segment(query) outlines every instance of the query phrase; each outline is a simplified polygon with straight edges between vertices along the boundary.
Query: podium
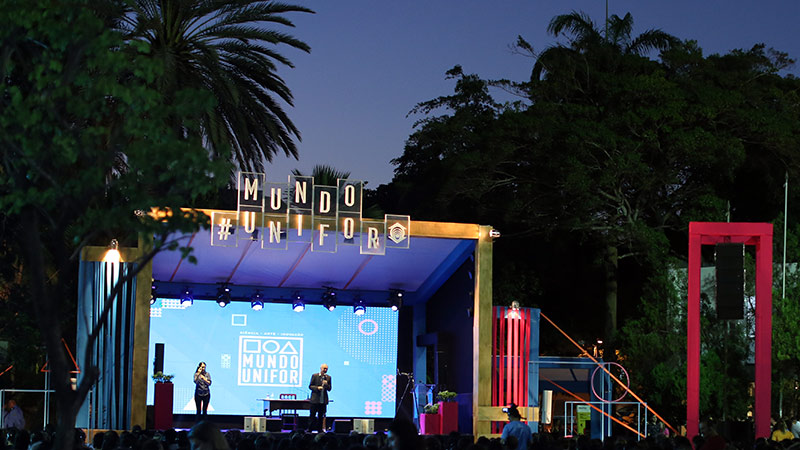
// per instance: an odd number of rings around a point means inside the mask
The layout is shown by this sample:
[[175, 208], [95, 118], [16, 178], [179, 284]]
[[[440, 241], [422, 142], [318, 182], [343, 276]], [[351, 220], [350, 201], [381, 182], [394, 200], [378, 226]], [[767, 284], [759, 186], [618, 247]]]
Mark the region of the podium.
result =
[[446, 435], [453, 431], [458, 431], [458, 403], [454, 402], [445, 402], [439, 401], [439, 408], [438, 412], [441, 418], [440, 434]]
[[170, 382], [155, 383], [154, 400], [154, 428], [158, 430], [164, 430], [173, 428], [173, 403], [174, 385]]

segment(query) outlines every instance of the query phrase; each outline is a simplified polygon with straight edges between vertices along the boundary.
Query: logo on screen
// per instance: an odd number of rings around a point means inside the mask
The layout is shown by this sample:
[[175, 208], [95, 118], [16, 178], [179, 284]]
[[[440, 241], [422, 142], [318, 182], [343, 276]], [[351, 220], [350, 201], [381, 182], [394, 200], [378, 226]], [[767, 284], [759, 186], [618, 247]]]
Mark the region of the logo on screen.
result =
[[240, 336], [239, 341], [238, 370], [238, 386], [247, 386], [300, 387], [302, 375], [303, 345], [303, 338], [295, 337], [274, 337]]

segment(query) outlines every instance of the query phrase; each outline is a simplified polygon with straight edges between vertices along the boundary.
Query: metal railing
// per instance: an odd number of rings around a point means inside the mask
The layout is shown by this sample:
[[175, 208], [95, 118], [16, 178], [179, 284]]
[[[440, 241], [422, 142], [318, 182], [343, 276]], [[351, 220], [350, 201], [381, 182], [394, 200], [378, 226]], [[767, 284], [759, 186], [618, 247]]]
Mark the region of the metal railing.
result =
[[636, 405], [637, 410], [636, 417], [636, 422], [637, 440], [641, 440], [643, 436], [647, 436], [647, 416], [648, 410], [645, 403], [637, 402], [613, 402], [595, 401], [591, 402], [587, 401], [565, 401], [564, 405], [564, 436], [568, 437], [573, 429], [576, 425], [575, 408], [576, 405], [594, 405], [598, 407], [602, 413], [601, 424], [601, 442], [607, 436], [611, 436], [611, 422], [612, 410], [614, 405]]
[[[49, 394], [55, 392], [54, 390], [44, 389], [0, 389], [0, 404], [5, 405], [5, 396], [6, 392], [13, 393], [40, 393], [44, 394], [43, 423], [45, 426], [48, 422], [50, 403], [49, 398]], [[0, 429], [4, 428], [4, 415], [0, 415]]]

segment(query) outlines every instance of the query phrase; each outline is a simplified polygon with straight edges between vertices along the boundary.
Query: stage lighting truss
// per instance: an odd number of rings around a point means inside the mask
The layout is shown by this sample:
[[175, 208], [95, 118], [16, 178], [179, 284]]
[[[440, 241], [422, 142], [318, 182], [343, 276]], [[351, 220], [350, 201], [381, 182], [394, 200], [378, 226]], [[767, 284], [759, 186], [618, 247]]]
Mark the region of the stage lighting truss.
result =
[[304, 311], [305, 307], [305, 302], [304, 302], [302, 297], [299, 292], [295, 292], [293, 295], [292, 307], [293, 311], [297, 312], [301, 312]]
[[366, 311], [366, 309], [365, 304], [363, 300], [359, 298], [357, 298], [354, 302], [353, 311], [355, 315], [364, 315]]
[[251, 298], [251, 309], [258, 311], [262, 310], [264, 305], [263, 298], [260, 292], [261, 291], [256, 290], [254, 294]]
[[326, 292], [322, 296], [323, 306], [330, 311], [332, 311], [336, 308], [337, 304], [336, 297], [336, 291], [331, 288], [327, 288]]
[[192, 305], [194, 299], [191, 290], [188, 288], [184, 288], [181, 295], [180, 302], [181, 306], [187, 307]]
[[403, 291], [398, 289], [392, 289], [390, 293], [388, 301], [390, 308], [394, 311], [398, 311], [402, 307], [403, 297]]
[[155, 303], [157, 299], [157, 286], [154, 279], [151, 282], [151, 288], [150, 305], [156, 304]]
[[223, 283], [218, 289], [217, 296], [217, 301], [218, 305], [222, 308], [226, 307], [231, 301], [231, 297], [230, 288], [227, 283]]

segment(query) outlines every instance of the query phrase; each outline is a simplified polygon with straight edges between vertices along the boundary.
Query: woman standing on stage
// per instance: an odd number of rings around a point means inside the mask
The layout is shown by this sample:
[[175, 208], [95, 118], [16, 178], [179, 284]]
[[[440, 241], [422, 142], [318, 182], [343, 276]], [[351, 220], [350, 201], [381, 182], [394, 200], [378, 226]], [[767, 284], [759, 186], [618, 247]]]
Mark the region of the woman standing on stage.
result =
[[209, 387], [212, 383], [210, 375], [206, 370], [206, 366], [205, 362], [200, 362], [194, 375], [194, 382], [196, 386], [194, 398], [195, 400], [197, 412], [197, 421], [201, 420], [201, 411], [203, 416], [207, 416], [207, 411], [210, 399], [210, 391]]

